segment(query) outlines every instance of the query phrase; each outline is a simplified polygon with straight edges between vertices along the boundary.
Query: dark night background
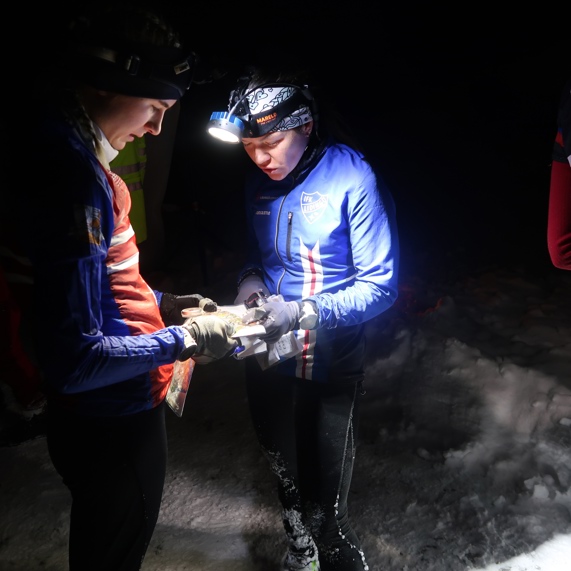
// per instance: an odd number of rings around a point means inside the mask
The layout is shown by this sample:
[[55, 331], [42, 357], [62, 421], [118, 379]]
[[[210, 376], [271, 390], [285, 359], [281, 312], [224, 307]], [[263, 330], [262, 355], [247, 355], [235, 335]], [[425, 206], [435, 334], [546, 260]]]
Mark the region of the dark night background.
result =
[[[213, 69], [227, 71], [218, 81], [192, 87], [184, 98], [163, 214], [168, 234], [164, 259], [165, 281], [178, 286], [171, 293], [201, 293], [225, 305], [235, 298], [234, 279], [244, 253], [243, 172], [249, 160], [240, 146], [223, 145], [207, 135], [205, 127], [212, 111], [226, 109], [229, 92], [243, 64], [259, 61], [300, 62], [315, 69], [321, 92], [330, 97], [345, 117], [390, 188], [396, 202], [401, 246], [401, 294], [394, 307], [371, 323], [370, 383], [362, 410], [355, 479], [351, 492], [358, 533], [363, 536], [373, 569], [465, 569], [495, 561], [494, 569], [516, 566], [508, 560], [515, 555], [527, 556], [528, 568], [547, 568], [535, 555], [552, 534], [561, 534], [568, 546], [569, 530], [569, 274], [550, 265], [546, 237], [550, 166], [560, 93], [569, 76], [569, 2], [516, 3], [404, 2], [397, 4], [373, 3], [257, 2], [153, 0], [171, 16], [203, 63], [201, 74]], [[149, 569], [273, 569], [281, 555], [281, 523], [274, 519], [274, 488], [248, 420], [242, 370], [227, 360], [195, 370], [183, 419], [168, 415], [170, 468], [162, 513], [145, 566]], [[61, 569], [66, 556], [69, 494], [50, 464], [44, 441], [2, 447], [4, 521], [0, 531], [6, 558], [40, 561], [42, 568]], [[41, 192], [54, 187], [33, 171], [34, 137], [19, 125], [26, 112], [26, 94], [35, 91], [38, 66], [49, 60], [70, 6], [19, 4], [5, 20], [5, 59], [21, 73], [4, 75], [7, 166], [4, 192]], [[22, 148], [9, 136], [16, 128], [31, 144]]]
[[[327, 95], [346, 119], [389, 186], [396, 200], [402, 247], [401, 267], [405, 273], [441, 266], [468, 270], [476, 264], [508, 263], [523, 264], [539, 271], [550, 267], [546, 246], [546, 223], [550, 164], [559, 95], [568, 75], [568, 26], [564, 26], [564, 2], [546, 2], [529, 7], [522, 4], [496, 9], [496, 5], [416, 1], [397, 5], [376, 3], [365, 6], [352, 2], [335, 7], [308, 2], [254, 3], [202, 2], [186, 3], [165, 0], [159, 4], [181, 30], [188, 46], [201, 57], [202, 72], [225, 70], [225, 76], [211, 83], [193, 86], [184, 98], [166, 200], [170, 256], [194, 243], [209, 255], [239, 261], [242, 242], [242, 173], [248, 159], [241, 148], [222, 144], [209, 137], [204, 129], [212, 111], [226, 109], [228, 95], [243, 64], [259, 61], [298, 62], [313, 69], [321, 92]], [[39, 28], [49, 36], [54, 33], [47, 22], [59, 22], [64, 11], [44, 6]]]

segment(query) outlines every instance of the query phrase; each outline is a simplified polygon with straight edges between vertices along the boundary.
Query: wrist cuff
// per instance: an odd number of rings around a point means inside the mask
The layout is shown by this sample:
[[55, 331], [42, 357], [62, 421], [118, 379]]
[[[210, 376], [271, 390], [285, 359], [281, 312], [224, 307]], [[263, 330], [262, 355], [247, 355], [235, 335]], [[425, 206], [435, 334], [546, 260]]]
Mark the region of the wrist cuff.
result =
[[185, 348], [194, 347], [192, 346], [197, 346], [196, 340], [194, 338], [190, 333], [186, 327], [183, 327], [184, 335], [184, 342]]
[[308, 300], [301, 303], [301, 309], [300, 313], [299, 324], [301, 329], [317, 329], [318, 318], [317, 309], [315, 303]]

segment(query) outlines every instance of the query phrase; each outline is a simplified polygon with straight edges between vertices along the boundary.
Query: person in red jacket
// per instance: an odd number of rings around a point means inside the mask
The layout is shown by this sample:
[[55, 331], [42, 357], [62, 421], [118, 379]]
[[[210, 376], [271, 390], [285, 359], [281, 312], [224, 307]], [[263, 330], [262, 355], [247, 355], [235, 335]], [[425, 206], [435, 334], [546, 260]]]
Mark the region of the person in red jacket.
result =
[[571, 79], [566, 82], [561, 98], [557, 119], [557, 129], [552, 158], [549, 198], [547, 236], [548, 252], [553, 265], [558, 268], [571, 271]]

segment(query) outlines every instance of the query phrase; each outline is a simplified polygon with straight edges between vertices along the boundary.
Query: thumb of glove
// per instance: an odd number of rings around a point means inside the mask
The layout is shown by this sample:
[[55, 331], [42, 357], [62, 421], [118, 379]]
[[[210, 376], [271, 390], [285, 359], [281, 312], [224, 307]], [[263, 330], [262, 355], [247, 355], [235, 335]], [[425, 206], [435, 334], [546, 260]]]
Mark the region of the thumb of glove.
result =
[[292, 330], [299, 328], [299, 319], [302, 303], [297, 301], [284, 302], [277, 301], [265, 303], [261, 308], [265, 311], [266, 316], [262, 323], [266, 331], [260, 338], [269, 344], [274, 344], [285, 334]]

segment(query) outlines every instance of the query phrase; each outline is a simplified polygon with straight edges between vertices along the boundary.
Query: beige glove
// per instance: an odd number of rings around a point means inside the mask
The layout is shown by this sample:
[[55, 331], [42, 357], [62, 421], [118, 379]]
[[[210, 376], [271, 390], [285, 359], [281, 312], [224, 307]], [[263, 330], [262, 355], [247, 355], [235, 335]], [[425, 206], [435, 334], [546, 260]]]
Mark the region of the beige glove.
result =
[[239, 345], [239, 341], [230, 337], [236, 330], [236, 324], [231, 320], [224, 317], [222, 313], [213, 312], [213, 313], [194, 316], [187, 319], [182, 325], [196, 342], [196, 346], [191, 345], [181, 353], [178, 359], [182, 361], [192, 357], [197, 364], [208, 364], [231, 355]]

